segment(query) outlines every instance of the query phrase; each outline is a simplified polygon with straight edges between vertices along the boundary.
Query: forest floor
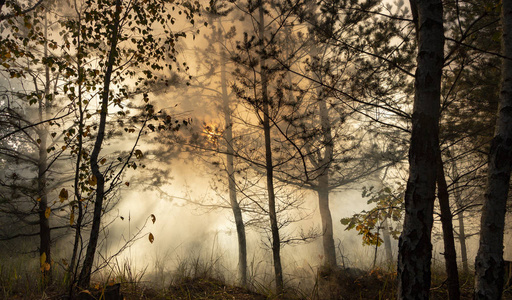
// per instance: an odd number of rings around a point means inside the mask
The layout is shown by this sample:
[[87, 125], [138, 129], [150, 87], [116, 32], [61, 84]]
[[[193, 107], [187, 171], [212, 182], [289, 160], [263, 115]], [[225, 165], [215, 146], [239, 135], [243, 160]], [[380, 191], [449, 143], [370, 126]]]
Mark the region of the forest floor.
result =
[[[289, 289], [284, 296], [279, 297], [272, 295], [270, 289], [264, 292], [257, 293], [244, 288], [228, 285], [218, 279], [197, 277], [196, 278], [186, 277], [181, 278], [166, 288], [153, 288], [151, 284], [139, 283], [135, 284], [128, 282], [117, 284], [117, 292], [108, 294], [102, 291], [101, 285], [97, 284], [95, 289], [91, 289], [85, 297], [78, 297], [79, 300], [91, 300], [95, 299], [112, 300], [131, 300], [146, 299], [150, 300], [171, 299], [196, 299], [200, 300], [205, 299], [220, 300], [224, 299], [255, 300], [274, 299], [293, 300], [297, 299], [314, 300], [371, 299], [396, 299], [396, 286], [395, 273], [384, 271], [380, 269], [375, 269], [368, 272], [351, 268], [325, 271], [319, 270], [315, 286], [307, 290]], [[12, 290], [6, 295], [6, 286], [0, 286], [2, 292], [0, 299], [32, 299], [61, 300], [68, 299], [59, 287], [54, 285], [47, 288], [44, 292], [30, 291], [31, 289]], [[430, 299], [448, 299], [447, 289], [444, 275], [433, 272], [431, 294]], [[467, 276], [461, 275], [461, 299], [472, 299], [473, 279], [471, 275]], [[512, 287], [508, 287], [503, 295], [503, 299], [512, 299]], [[103, 284], [103, 288], [109, 289], [113, 284]]]

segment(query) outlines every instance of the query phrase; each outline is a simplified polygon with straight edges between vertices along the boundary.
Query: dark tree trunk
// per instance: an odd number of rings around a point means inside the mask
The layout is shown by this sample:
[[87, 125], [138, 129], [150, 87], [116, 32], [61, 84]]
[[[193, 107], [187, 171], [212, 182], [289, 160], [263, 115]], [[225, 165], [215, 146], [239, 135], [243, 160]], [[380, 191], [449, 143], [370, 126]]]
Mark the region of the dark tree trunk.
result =
[[[82, 238], [83, 206], [81, 193], [79, 184], [80, 176], [80, 166], [82, 162], [83, 137], [84, 127], [84, 110], [82, 104], [82, 83], [83, 79], [82, 58], [82, 53], [81, 34], [77, 34], [77, 57], [78, 83], [78, 100], [77, 98], [79, 119], [78, 120], [78, 137], [77, 154], [75, 167], [74, 190], [76, 205], [78, 209], [78, 216], [75, 223], [70, 222], [72, 227], [74, 226], [75, 232], [71, 261], [68, 267], [68, 277], [70, 281], [69, 288], [69, 296], [72, 300], [74, 296], [74, 284], [76, 284], [78, 268], [80, 260], [80, 255], [82, 248]], [[81, 32], [81, 24], [82, 20], [80, 14], [78, 14], [78, 32]], [[72, 208], [72, 215], [75, 211], [75, 205]]]
[[398, 279], [398, 299], [428, 299], [431, 280], [431, 258], [432, 254], [431, 233], [433, 221], [433, 208], [435, 199], [436, 177], [436, 151], [439, 145], [438, 131], [440, 100], [440, 91], [443, 62], [444, 33], [443, 28], [443, 3], [439, 0], [431, 0], [421, 1], [411, 0], [411, 7], [415, 21], [418, 46], [417, 66], [415, 78], [415, 94], [412, 121], [412, 131], [409, 155], [410, 170], [405, 197], [405, 218], [402, 233], [400, 237], [397, 275]]
[[[223, 108], [226, 127], [224, 133], [227, 145], [227, 150], [226, 154], [227, 164], [228, 183], [230, 203], [233, 213], [237, 232], [238, 244], [238, 257], [239, 281], [242, 286], [246, 286], [247, 282], [247, 246], [245, 228], [242, 215], [242, 211], [238, 202], [236, 188], [234, 168], [234, 156], [231, 111], [229, 103], [229, 97], [227, 88], [226, 67], [225, 67], [227, 60], [225, 51], [221, 49], [221, 59], [220, 63], [221, 67], [221, 85], [223, 101]], [[221, 31], [221, 23], [219, 18], [219, 43], [223, 43], [223, 34]]]
[[263, 2], [261, 2], [259, 9], [259, 31], [261, 42], [260, 66], [261, 86], [261, 92], [263, 112], [263, 125], [265, 145], [266, 172], [268, 200], [269, 204], [269, 215], [271, 228], [272, 242], [272, 248], [276, 286], [276, 294], [281, 295], [284, 290], [284, 286], [281, 261], [280, 252], [280, 240], [277, 216], [276, 211], [276, 201], [273, 180], [273, 168], [271, 142], [270, 132], [271, 130], [269, 115], [269, 106], [268, 91], [267, 68], [265, 64], [265, 57], [264, 41], [265, 31]]
[[437, 175], [438, 197], [441, 213], [441, 220], [443, 231], [444, 250], [445, 264], [446, 268], [449, 297], [450, 300], [456, 300], [460, 299], [460, 292], [458, 271], [456, 258], [456, 254], [453, 230], [452, 215], [450, 208], [449, 195], [447, 185], [445, 178], [443, 162], [441, 156], [440, 148], [438, 149], [437, 160]]
[[[467, 254], [466, 239], [464, 219], [464, 211], [462, 205], [461, 192], [457, 180], [454, 184], [454, 193], [456, 206], [458, 213], [457, 218], [459, 225], [459, 229], [458, 238], [461, 249], [462, 271], [464, 275], [469, 274], [469, 267]], [[453, 168], [453, 178], [459, 178], [456, 162], [454, 160], [452, 170]]]
[[476, 271], [475, 278], [475, 299], [501, 299], [503, 291], [504, 279], [503, 238], [505, 221], [506, 205], [509, 189], [512, 164], [512, 62], [509, 58], [512, 57], [512, 1], [502, 1], [502, 51], [504, 56], [508, 58], [502, 61], [502, 77], [499, 110], [495, 135], [492, 141], [489, 155], [488, 178], [484, 204], [482, 210], [479, 250], [476, 257], [475, 266]]
[[90, 159], [92, 175], [96, 177], [97, 183], [91, 232], [84, 262], [79, 276], [78, 287], [86, 289], [89, 285], [99, 235], [101, 219], [103, 209], [104, 191], [105, 178], [99, 168], [98, 159], [105, 134], [106, 119], [108, 111], [109, 92], [113, 67], [116, 59], [119, 28], [119, 22], [121, 7], [121, 0], [116, 0], [114, 22], [111, 34], [109, 55], [104, 80], [102, 95], [100, 118], [98, 133]]
[[469, 267], [467, 254], [466, 239], [465, 231], [464, 216], [464, 212], [461, 205], [457, 203], [457, 209], [459, 212], [457, 218], [458, 218], [459, 228], [459, 233], [458, 238], [461, 249], [462, 270], [463, 274], [469, 274]]

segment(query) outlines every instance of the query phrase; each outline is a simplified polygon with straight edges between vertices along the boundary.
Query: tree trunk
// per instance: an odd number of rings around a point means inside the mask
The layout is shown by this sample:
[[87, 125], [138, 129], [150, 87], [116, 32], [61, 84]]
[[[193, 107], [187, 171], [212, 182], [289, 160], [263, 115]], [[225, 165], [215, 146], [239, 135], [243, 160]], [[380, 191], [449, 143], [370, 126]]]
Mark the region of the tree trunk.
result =
[[[230, 204], [233, 212], [237, 232], [238, 244], [238, 257], [239, 281], [241, 286], [246, 286], [247, 282], [247, 252], [245, 226], [243, 220], [242, 211], [238, 202], [237, 198], [235, 177], [234, 170], [234, 156], [231, 111], [229, 104], [229, 97], [227, 89], [226, 67], [225, 67], [227, 60], [225, 51], [221, 49], [221, 59], [220, 63], [221, 69], [221, 86], [222, 92], [224, 117], [226, 126], [224, 134], [227, 145], [226, 157], [227, 161], [227, 165], [228, 183]], [[219, 43], [224, 42], [222, 37], [220, 17], [218, 21], [219, 27]]]
[[[40, 246], [39, 249], [41, 260], [42, 283], [45, 285], [49, 284], [51, 281], [52, 268], [51, 263], [51, 238], [49, 218], [50, 216], [50, 211], [48, 206], [47, 189], [47, 171], [48, 167], [47, 160], [47, 145], [48, 129], [46, 124], [41, 124], [37, 130], [39, 143], [38, 174], [37, 183], [39, 207]], [[48, 97], [50, 93], [50, 76], [49, 67], [45, 66], [45, 73], [44, 99], [39, 99], [39, 115], [40, 121], [46, 120], [46, 113], [49, 108]], [[44, 30], [45, 38], [49, 35], [47, 33], [48, 27], [47, 15], [45, 12], [45, 26]], [[44, 56], [47, 57], [48, 53], [48, 45], [45, 41], [44, 50]]]
[[387, 263], [389, 264], [394, 261], [393, 260], [392, 248], [388, 222], [388, 218], [385, 218], [382, 223], [383, 240], [384, 242], [385, 251]]
[[321, 165], [322, 173], [319, 178], [319, 208], [322, 221], [322, 235], [325, 260], [324, 259], [324, 264], [330, 267], [336, 267], [336, 254], [334, 240], [332, 219], [329, 204], [329, 172], [333, 157], [333, 143], [332, 132], [325, 98], [323, 94], [323, 89], [318, 86], [317, 91], [318, 102], [320, 113], [320, 119], [323, 137], [322, 138], [322, 142], [325, 148]]
[[[330, 191], [329, 182], [330, 176], [329, 172], [333, 159], [333, 153], [334, 149], [331, 124], [329, 117], [329, 112], [327, 107], [326, 98], [324, 94], [324, 89], [321, 85], [316, 88], [316, 95], [318, 104], [320, 120], [320, 124], [322, 132], [322, 143], [324, 147], [323, 155], [318, 162], [319, 164], [318, 168], [321, 173], [318, 178], [318, 184], [317, 188], [319, 203], [319, 208], [322, 225], [322, 237], [324, 257], [323, 265], [327, 267], [336, 267], [337, 263], [333, 231], [333, 226], [331, 213], [329, 205], [329, 195]], [[314, 61], [320, 51], [315, 43], [311, 48], [311, 61]], [[312, 73], [320, 83], [322, 81], [321, 68], [320, 69]], [[310, 10], [315, 8], [314, 2], [312, 2]]]
[[441, 156], [440, 148], [438, 149], [437, 158], [437, 175], [438, 197], [441, 213], [441, 220], [443, 231], [444, 250], [445, 264], [446, 268], [449, 297], [450, 300], [456, 300], [460, 299], [459, 279], [457, 266], [455, 245], [453, 232], [452, 215], [450, 208], [449, 195], [447, 185], [445, 178], [443, 162]]
[[102, 95], [100, 118], [98, 133], [90, 159], [91, 165], [91, 170], [97, 181], [92, 226], [90, 234], [89, 242], [81, 272], [79, 277], [78, 286], [85, 289], [89, 286], [93, 263], [99, 236], [100, 226], [103, 207], [104, 189], [105, 180], [103, 175], [99, 168], [98, 161], [99, 154], [104, 139], [105, 133], [106, 120], [108, 109], [109, 92], [113, 67], [117, 53], [117, 48], [119, 28], [119, 22], [121, 7], [121, 0], [116, 0], [114, 22], [112, 27], [109, 55], [104, 80]]
[[[48, 205], [47, 190], [46, 186], [47, 182], [47, 178], [46, 174], [47, 170], [47, 153], [46, 149], [48, 132], [46, 128], [46, 124], [40, 124], [41, 127], [38, 131], [38, 139], [40, 140], [39, 147], [38, 170], [37, 187], [38, 191], [39, 211], [39, 228], [40, 244], [39, 251], [41, 259], [41, 268], [43, 285], [49, 284], [51, 281], [51, 275], [52, 271], [51, 264], [51, 239], [49, 219], [50, 217], [50, 209]], [[42, 105], [41, 100], [40, 101], [40, 110]]]
[[458, 215], [459, 231], [459, 235], [458, 237], [461, 249], [461, 253], [462, 267], [463, 274], [469, 274], [469, 269], [467, 253], [466, 240], [465, 230], [464, 219], [464, 212], [460, 203], [456, 203], [457, 207], [458, 212], [459, 211]]
[[269, 215], [271, 228], [273, 260], [276, 283], [276, 292], [279, 296], [283, 293], [284, 287], [281, 261], [280, 254], [280, 241], [278, 224], [276, 210], [275, 194], [273, 180], [273, 170], [272, 155], [270, 131], [269, 106], [268, 92], [267, 67], [265, 63], [264, 34], [265, 36], [264, 11], [263, 2], [261, 2], [259, 9], [259, 30], [261, 47], [260, 60], [261, 92], [263, 112], [263, 124], [265, 147], [266, 173], [269, 208]]
[[[78, 26], [77, 30], [79, 34], [77, 36], [77, 59], [78, 81], [78, 100], [77, 98], [79, 119], [78, 122], [78, 137], [77, 154], [75, 167], [74, 190], [74, 199], [78, 208], [78, 216], [74, 225], [72, 221], [70, 226], [75, 226], [75, 233], [71, 259], [68, 267], [69, 289], [69, 296], [72, 300], [74, 296], [74, 284], [76, 284], [78, 268], [80, 260], [80, 254], [83, 247], [82, 244], [82, 233], [81, 233], [83, 218], [83, 206], [81, 193], [79, 184], [80, 178], [80, 166], [82, 162], [83, 137], [84, 127], [84, 110], [82, 104], [82, 88], [83, 74], [82, 61], [81, 26], [82, 19], [80, 13], [78, 13]], [[74, 214], [75, 208], [73, 205], [72, 210], [72, 214]]]
[[[457, 217], [459, 225], [459, 231], [458, 238], [461, 249], [462, 271], [464, 275], [469, 274], [469, 269], [467, 253], [466, 240], [464, 218], [464, 213], [462, 205], [461, 193], [458, 185], [458, 181], [454, 181], [454, 194], [456, 206], [458, 213]], [[458, 174], [456, 162], [454, 161], [452, 166], [453, 172], [453, 178], [458, 180], [459, 176]]]
[[[505, 221], [506, 205], [509, 189], [512, 161], [512, 60], [503, 58], [502, 65], [502, 78], [499, 109], [495, 135], [492, 141], [489, 155], [488, 178], [484, 204], [482, 210], [479, 250], [476, 257], [475, 266], [476, 271], [475, 278], [475, 299], [501, 299], [504, 282], [503, 239]], [[512, 58], [512, 3], [508, 1], [502, 1], [502, 52], [505, 57]]]
[[443, 29], [443, 6], [441, 0], [433, 0], [421, 1], [411, 0], [411, 6], [416, 27], [416, 33], [418, 44], [417, 66], [415, 78], [415, 95], [412, 122], [412, 130], [409, 157], [410, 170], [405, 197], [405, 217], [402, 234], [399, 241], [398, 272], [398, 299], [428, 299], [431, 280], [431, 271], [430, 267], [432, 254], [431, 233], [433, 221], [433, 209], [435, 197], [436, 179], [436, 150], [439, 144], [438, 129], [440, 101], [440, 90], [443, 61], [444, 34]]
[[329, 193], [328, 178], [328, 174], [322, 174], [319, 179], [318, 192], [319, 205], [319, 209], [321, 217], [322, 225], [322, 238], [324, 254], [324, 266], [329, 267], [336, 267], [336, 254], [333, 233], [333, 226], [331, 214], [329, 206]]

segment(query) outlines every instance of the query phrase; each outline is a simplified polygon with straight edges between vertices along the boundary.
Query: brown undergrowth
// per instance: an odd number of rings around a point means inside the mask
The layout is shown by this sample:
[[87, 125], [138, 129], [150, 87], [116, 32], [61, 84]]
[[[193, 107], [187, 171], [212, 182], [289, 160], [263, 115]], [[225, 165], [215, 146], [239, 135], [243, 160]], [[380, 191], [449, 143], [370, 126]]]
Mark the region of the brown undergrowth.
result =
[[[269, 293], [252, 291], [248, 289], [227, 284], [222, 278], [215, 278], [211, 272], [197, 272], [203, 269], [198, 267], [194, 272], [187, 271], [179, 274], [175, 273], [171, 282], [165, 286], [159, 286], [150, 281], [143, 281], [141, 273], [130, 271], [128, 266], [124, 265], [121, 269], [109, 276], [107, 284], [95, 283], [84, 299], [90, 300], [94, 299], [113, 300], [123, 299], [127, 300], [146, 299], [152, 300], [177, 299], [210, 299], [214, 300], [229, 299], [251, 300], [278, 299], [332, 300], [347, 299], [396, 299], [396, 273], [377, 268], [367, 271], [354, 268], [321, 268], [316, 272], [313, 286], [302, 286], [300, 290], [289, 286], [286, 294], [279, 296], [273, 295], [269, 287]], [[2, 291], [1, 299], [67, 299], [63, 285], [57, 278], [52, 285], [44, 289], [32, 285], [38, 280], [25, 274], [21, 275], [13, 272], [7, 272], [4, 268], [0, 274], [0, 283]], [[442, 268], [432, 268], [432, 285], [430, 299], [448, 299], [446, 277]], [[461, 274], [461, 299], [472, 299], [473, 283], [473, 274]], [[503, 299], [512, 299], [512, 287], [506, 287]], [[105, 291], [117, 286], [119, 287], [115, 293]], [[209, 266], [208, 270], [213, 269]]]

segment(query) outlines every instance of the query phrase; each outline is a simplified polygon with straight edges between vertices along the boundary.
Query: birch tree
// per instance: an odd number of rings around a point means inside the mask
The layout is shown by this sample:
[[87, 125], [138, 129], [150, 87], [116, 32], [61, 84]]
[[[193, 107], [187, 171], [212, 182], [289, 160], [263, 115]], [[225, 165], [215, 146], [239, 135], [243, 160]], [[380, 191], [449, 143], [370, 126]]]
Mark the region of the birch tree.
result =
[[497, 123], [489, 154], [487, 184], [484, 205], [482, 209], [479, 249], [475, 261], [475, 299], [501, 299], [503, 291], [504, 277], [503, 244], [503, 238], [505, 222], [506, 205], [508, 197], [510, 182], [510, 176], [512, 168], [512, 61], [508, 58], [512, 57], [512, 3], [503, 0], [501, 9], [502, 33], [502, 52], [501, 89]]
[[428, 299], [431, 281], [431, 276], [430, 266], [432, 254], [431, 234], [433, 222], [433, 212], [435, 196], [436, 178], [436, 150], [439, 144], [438, 130], [442, 70], [444, 57], [443, 4], [438, 0], [420, 1], [412, 0], [410, 4], [415, 24], [418, 47], [417, 66], [415, 77], [415, 91], [412, 121], [412, 129], [409, 156], [409, 177], [405, 194], [405, 218], [402, 233], [399, 240], [398, 272], [398, 299]]

